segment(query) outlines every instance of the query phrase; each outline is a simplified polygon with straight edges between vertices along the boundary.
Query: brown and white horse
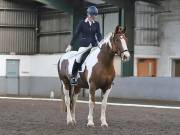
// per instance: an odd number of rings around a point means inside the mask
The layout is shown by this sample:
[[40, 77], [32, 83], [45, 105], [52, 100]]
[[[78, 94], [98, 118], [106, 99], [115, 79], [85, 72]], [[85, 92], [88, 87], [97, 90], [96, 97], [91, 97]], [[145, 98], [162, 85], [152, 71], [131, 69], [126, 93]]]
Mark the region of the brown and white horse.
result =
[[123, 30], [120, 26], [116, 26], [115, 32], [109, 34], [100, 42], [98, 47], [94, 47], [91, 51], [89, 55], [86, 59], [82, 67], [83, 71], [78, 74], [78, 85], [74, 86], [71, 86], [69, 81], [72, 68], [75, 59], [76, 51], [71, 51], [63, 55], [60, 59], [58, 63], [58, 68], [59, 76], [63, 86], [63, 91], [64, 99], [66, 107], [67, 115], [67, 123], [68, 125], [72, 125], [76, 124], [75, 115], [75, 106], [77, 98], [81, 88], [85, 88], [89, 89], [89, 111], [87, 127], [92, 127], [94, 126], [93, 117], [93, 110], [95, 103], [95, 91], [99, 89], [101, 89], [103, 94], [103, 97], [101, 109], [101, 126], [109, 127], [106, 121], [106, 115], [105, 115], [108, 96], [111, 90], [111, 86], [113, 81], [115, 77], [115, 72], [113, 62], [116, 53], [124, 61], [128, 61], [130, 57], [130, 54], [127, 47], [125, 33], [126, 29], [124, 28]]

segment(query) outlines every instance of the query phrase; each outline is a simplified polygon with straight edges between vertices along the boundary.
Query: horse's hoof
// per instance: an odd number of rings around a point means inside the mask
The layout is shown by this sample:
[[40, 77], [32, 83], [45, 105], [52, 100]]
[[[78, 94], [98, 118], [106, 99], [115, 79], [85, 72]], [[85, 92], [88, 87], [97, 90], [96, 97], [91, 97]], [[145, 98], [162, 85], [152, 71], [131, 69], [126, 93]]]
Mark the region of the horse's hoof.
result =
[[89, 123], [88, 122], [87, 127], [92, 128], [94, 128], [94, 126], [95, 128], [94, 123]]
[[76, 126], [77, 123], [76, 120], [73, 120], [74, 127], [75, 126]]
[[91, 128], [95, 127], [94, 124], [94, 122], [88, 122], [87, 125], [87, 127]]
[[88, 128], [94, 128], [96, 126], [92, 125], [87, 125]]
[[100, 127], [104, 128], [108, 128], [108, 124], [106, 123], [104, 123], [100, 125], [102, 126]]
[[75, 126], [73, 121], [69, 121], [71, 122], [67, 122], [67, 126], [70, 127], [74, 127]]

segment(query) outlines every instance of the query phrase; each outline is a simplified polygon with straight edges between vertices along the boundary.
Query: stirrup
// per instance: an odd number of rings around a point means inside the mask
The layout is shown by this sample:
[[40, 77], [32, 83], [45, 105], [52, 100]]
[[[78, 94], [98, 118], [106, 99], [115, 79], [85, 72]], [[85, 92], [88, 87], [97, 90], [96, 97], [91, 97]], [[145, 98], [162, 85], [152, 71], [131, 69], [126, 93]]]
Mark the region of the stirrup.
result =
[[79, 66], [79, 71], [82, 71], [82, 66]]
[[77, 85], [77, 78], [75, 77], [71, 77], [70, 82], [71, 85]]

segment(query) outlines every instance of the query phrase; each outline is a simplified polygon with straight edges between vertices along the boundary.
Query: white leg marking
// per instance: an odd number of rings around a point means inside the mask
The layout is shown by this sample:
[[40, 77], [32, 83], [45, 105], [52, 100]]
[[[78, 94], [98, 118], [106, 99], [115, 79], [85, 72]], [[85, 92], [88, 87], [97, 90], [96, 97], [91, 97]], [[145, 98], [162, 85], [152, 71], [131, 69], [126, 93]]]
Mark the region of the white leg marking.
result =
[[94, 103], [91, 99], [91, 94], [89, 94], [89, 108], [88, 121], [87, 126], [90, 127], [94, 127], [93, 116]]
[[106, 121], [106, 116], [105, 112], [106, 114], [106, 109], [108, 96], [111, 90], [112, 89], [108, 89], [103, 96], [103, 98], [101, 108], [101, 126], [109, 127], [108, 126], [108, 125]]
[[65, 89], [64, 83], [63, 85], [63, 90], [65, 97], [65, 102], [67, 109], [67, 125], [72, 124], [73, 123], [70, 109], [70, 102], [69, 91]]
[[75, 94], [73, 97], [73, 106], [71, 114], [72, 115], [72, 119], [74, 123], [75, 124], [76, 124], [75, 113], [76, 102], [78, 98], [78, 94]]

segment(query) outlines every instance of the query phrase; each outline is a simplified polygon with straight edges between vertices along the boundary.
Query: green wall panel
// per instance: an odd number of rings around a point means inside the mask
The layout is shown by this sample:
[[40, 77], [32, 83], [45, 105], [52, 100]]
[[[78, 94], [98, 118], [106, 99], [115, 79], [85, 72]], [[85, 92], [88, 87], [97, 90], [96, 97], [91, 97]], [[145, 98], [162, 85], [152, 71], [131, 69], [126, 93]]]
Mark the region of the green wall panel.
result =
[[134, 53], [133, 55], [134, 49], [134, 27], [133, 29], [134, 23], [134, 12], [132, 8], [128, 9], [127, 8], [123, 9], [123, 7], [120, 11], [120, 18], [119, 22], [121, 26], [126, 26], [127, 28], [126, 37], [127, 35], [128, 41], [128, 48], [131, 54], [131, 58], [129, 62], [123, 63], [122, 62], [121, 69], [122, 76], [133, 76], [134, 60]]

